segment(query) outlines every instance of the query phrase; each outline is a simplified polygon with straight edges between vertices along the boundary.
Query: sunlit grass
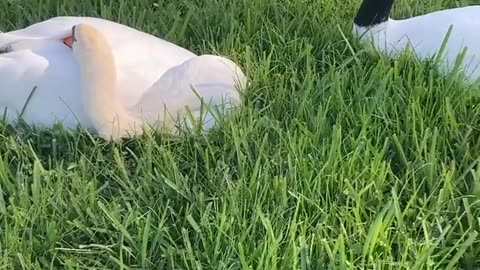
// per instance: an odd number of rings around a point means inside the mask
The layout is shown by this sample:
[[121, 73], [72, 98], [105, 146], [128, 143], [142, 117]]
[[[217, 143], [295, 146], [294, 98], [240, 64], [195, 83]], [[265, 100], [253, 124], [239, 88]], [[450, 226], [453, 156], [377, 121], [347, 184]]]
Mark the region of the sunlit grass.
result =
[[[360, 1], [320, 0], [296, 1], [263, 0], [221, 1], [212, 0], [166, 1], [138, 0], [110, 1], [0, 0], [0, 30], [7, 31], [58, 15], [79, 15], [98, 16], [120, 22], [167, 39], [198, 53], [217, 53], [231, 57], [245, 69], [252, 84], [245, 96], [244, 108], [208, 134], [185, 134], [177, 138], [162, 136], [125, 141], [122, 145], [107, 144], [96, 137], [59, 128], [50, 131], [14, 130], [3, 125], [0, 129], [0, 243], [0, 268], [11, 269], [459, 269], [479, 269], [480, 247], [478, 243], [480, 180], [480, 116], [478, 89], [460, 84], [454, 77], [442, 78], [428, 65], [407, 57], [392, 61], [365, 51], [350, 37], [352, 19]], [[426, 3], [410, 0], [400, 1], [394, 13], [395, 17], [405, 17], [469, 2], [431, 0]]]

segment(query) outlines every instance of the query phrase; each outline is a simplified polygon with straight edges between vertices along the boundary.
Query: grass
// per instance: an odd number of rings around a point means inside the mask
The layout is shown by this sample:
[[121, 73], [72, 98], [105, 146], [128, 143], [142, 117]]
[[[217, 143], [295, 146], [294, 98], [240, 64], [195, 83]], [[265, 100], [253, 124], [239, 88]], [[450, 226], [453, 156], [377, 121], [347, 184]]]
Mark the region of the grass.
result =
[[[120, 22], [165, 38], [199, 53], [219, 53], [231, 57], [244, 67], [252, 83], [245, 97], [245, 107], [208, 134], [183, 134], [179, 139], [160, 136], [126, 141], [119, 145], [108, 144], [83, 132], [72, 132], [57, 128], [50, 130], [13, 130], [2, 125], [0, 131], [0, 240], [0, 269], [459, 269], [478, 269], [480, 265], [479, 231], [480, 227], [480, 113], [478, 89], [460, 84], [454, 77], [441, 77], [428, 65], [405, 56], [395, 61], [364, 51], [350, 35], [352, 20], [360, 0], [259, 0], [225, 1], [210, 0], [162, 1], [144, 0], [112, 1], [2, 0], [0, 4], [0, 30], [7, 31], [58, 15], [83, 15], [98, 16]], [[471, 4], [476, 1], [431, 0], [427, 1], [402, 0], [395, 6], [394, 17], [402, 18], [448, 7]]]

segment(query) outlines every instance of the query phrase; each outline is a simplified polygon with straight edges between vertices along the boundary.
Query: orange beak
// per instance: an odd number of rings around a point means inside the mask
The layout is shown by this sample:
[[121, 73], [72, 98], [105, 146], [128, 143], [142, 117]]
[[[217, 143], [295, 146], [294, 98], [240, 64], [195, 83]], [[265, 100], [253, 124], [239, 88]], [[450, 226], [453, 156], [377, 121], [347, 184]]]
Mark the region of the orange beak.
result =
[[64, 44], [69, 47], [72, 48], [73, 44], [73, 37], [71, 36], [69, 36], [65, 38], [64, 37], [63, 42]]

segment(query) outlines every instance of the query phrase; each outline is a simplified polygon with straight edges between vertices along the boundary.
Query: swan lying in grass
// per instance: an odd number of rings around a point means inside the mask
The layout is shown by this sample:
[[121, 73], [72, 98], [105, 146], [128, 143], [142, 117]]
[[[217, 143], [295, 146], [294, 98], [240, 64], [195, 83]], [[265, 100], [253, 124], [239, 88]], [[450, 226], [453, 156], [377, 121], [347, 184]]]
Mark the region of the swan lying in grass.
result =
[[240, 100], [239, 89], [246, 86], [246, 77], [235, 63], [225, 58], [211, 55], [205, 55], [193, 57], [181, 64], [166, 71], [153, 86], [145, 90], [143, 95], [133, 107], [127, 109], [121, 102], [118, 93], [118, 84], [115, 59], [110, 45], [107, 38], [93, 26], [86, 24], [79, 24], [73, 28], [73, 54], [79, 65], [83, 86], [82, 92], [87, 115], [91, 120], [95, 129], [102, 138], [115, 140], [130, 135], [140, 135], [147, 129], [165, 127], [173, 130], [178, 117], [186, 114], [185, 106], [187, 106], [195, 118], [200, 118], [203, 110], [209, 110], [203, 121], [204, 127], [208, 129], [215, 124], [214, 113], [217, 108], [221, 112], [239, 105]]
[[[84, 82], [72, 49], [72, 27], [79, 24], [87, 24], [95, 28], [108, 46], [108, 55], [113, 58], [113, 64], [109, 65], [110, 70], [106, 74], [113, 74], [113, 87], [105, 92], [115, 96], [113, 103], [124, 108], [131, 108], [142, 99], [144, 104], [151, 104], [150, 109], [154, 106], [170, 108], [175, 104], [175, 111], [181, 110], [176, 107], [191, 105], [191, 93], [182, 88], [189, 81], [188, 74], [195, 72], [209, 73], [204, 82], [208, 84], [208, 78], [215, 79], [215, 67], [210, 68], [212, 56], [198, 56], [183, 48], [148, 34], [117, 23], [102, 19], [85, 17], [57, 17], [16, 31], [0, 33], [0, 112], [6, 112], [7, 122], [12, 123], [16, 122], [20, 113], [23, 120], [28, 124], [44, 127], [50, 127], [59, 121], [65, 128], [75, 128], [79, 125], [95, 131], [98, 123], [88, 115], [91, 111], [84, 109], [92, 107], [84, 103]], [[143, 94], [152, 89], [159, 89], [154, 96]], [[211, 91], [203, 83], [203, 91]], [[102, 106], [92, 95], [91, 100]], [[105, 135], [105, 129], [99, 129]], [[92, 83], [87, 81], [87, 87]], [[103, 90], [98, 89], [100, 95]], [[114, 137], [120, 135], [118, 131]], [[97, 62], [104, 61], [99, 58]], [[195, 68], [191, 68], [194, 62]]]
[[436, 56], [443, 51], [441, 67], [445, 71], [453, 71], [457, 59], [462, 61], [460, 66], [470, 80], [476, 80], [480, 75], [480, 36], [477, 32], [480, 28], [480, 6], [470, 6], [439, 11], [403, 20], [394, 20], [389, 17], [394, 0], [364, 0], [354, 20], [353, 34], [372, 43], [374, 48], [391, 56], [410, 47], [420, 59], [426, 59]]
[[[94, 130], [98, 129], [106, 138], [108, 133], [106, 126], [99, 127], [99, 119], [90, 117], [92, 106], [84, 103], [84, 99], [105, 108], [113, 103], [120, 108], [131, 108], [139, 102], [143, 104], [143, 115], [150, 116], [164, 105], [172, 115], [186, 112], [184, 106], [193, 106], [193, 116], [199, 116], [198, 107], [198, 100], [192, 100], [192, 93], [186, 90], [188, 82], [194, 80], [195, 72], [201, 72], [202, 78], [198, 86], [200, 93], [206, 96], [214, 96], [226, 87], [215, 83], [221, 80], [216, 78], [221, 75], [217, 67], [219, 57], [211, 56], [199, 56], [179, 46], [126, 26], [103, 19], [83, 17], [58, 17], [18, 30], [0, 34], [0, 112], [6, 112], [7, 123], [17, 122], [20, 112], [22, 120], [29, 124], [47, 128], [59, 122], [66, 128], [75, 128], [79, 125], [85, 128]], [[99, 99], [95, 96], [84, 96], [84, 89], [89, 89], [92, 83], [78, 65], [84, 63], [81, 58], [77, 63], [72, 48], [72, 27], [79, 24], [87, 24], [95, 28], [108, 51], [104, 53], [113, 59], [102, 64], [103, 58], [92, 60], [91, 64], [97, 63], [108, 66], [109, 70], [100, 70], [94, 66], [83, 66], [85, 72], [91, 68], [112, 79], [109, 90], [98, 89]], [[213, 126], [212, 115], [207, 115], [205, 119], [206, 128]], [[112, 133], [115, 138], [125, 135], [124, 131]], [[236, 65], [229, 60], [223, 59], [232, 66]], [[232, 94], [237, 102], [239, 98], [236, 94]], [[102, 96], [104, 104], [98, 101]], [[239, 70], [240, 78], [245, 79]], [[82, 76], [87, 78], [86, 82], [82, 80]]]

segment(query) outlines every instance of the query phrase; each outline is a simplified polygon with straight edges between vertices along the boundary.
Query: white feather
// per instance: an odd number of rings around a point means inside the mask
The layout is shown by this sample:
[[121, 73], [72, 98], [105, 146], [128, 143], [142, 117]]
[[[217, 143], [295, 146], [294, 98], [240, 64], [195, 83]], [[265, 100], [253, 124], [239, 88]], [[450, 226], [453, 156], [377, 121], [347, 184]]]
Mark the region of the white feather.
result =
[[[461, 66], [469, 79], [474, 80], [480, 77], [480, 38], [478, 32], [480, 29], [480, 6], [469, 6], [467, 7], [450, 9], [435, 12], [403, 20], [395, 20], [390, 18], [385, 22], [364, 27], [359, 26], [355, 24], [353, 30], [354, 35], [372, 43], [375, 48], [393, 57], [399, 52], [403, 51], [408, 47], [412, 48], [419, 58], [424, 59], [435, 56], [440, 50], [442, 44], [446, 41], [443, 61], [441, 63], [441, 68], [445, 71], [450, 71], [453, 67], [455, 60], [465, 47], [467, 50], [464, 60]], [[450, 37], [446, 38], [451, 26], [451, 30]]]

